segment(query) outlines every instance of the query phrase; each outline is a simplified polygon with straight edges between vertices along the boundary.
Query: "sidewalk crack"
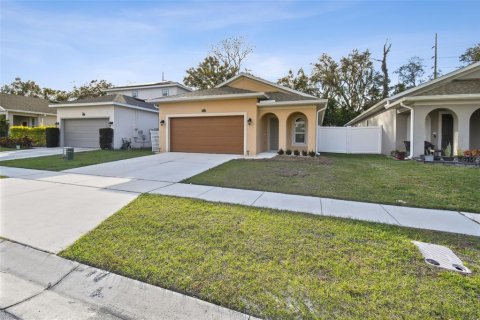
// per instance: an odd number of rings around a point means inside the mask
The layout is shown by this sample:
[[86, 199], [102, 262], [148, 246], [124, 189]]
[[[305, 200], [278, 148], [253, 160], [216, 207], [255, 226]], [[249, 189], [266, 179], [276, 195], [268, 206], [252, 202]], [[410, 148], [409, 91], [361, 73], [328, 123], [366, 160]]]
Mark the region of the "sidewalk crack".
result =
[[379, 205], [393, 220], [397, 222], [399, 226], [402, 226], [402, 224], [387, 210], [386, 209], [382, 204], [379, 204]]

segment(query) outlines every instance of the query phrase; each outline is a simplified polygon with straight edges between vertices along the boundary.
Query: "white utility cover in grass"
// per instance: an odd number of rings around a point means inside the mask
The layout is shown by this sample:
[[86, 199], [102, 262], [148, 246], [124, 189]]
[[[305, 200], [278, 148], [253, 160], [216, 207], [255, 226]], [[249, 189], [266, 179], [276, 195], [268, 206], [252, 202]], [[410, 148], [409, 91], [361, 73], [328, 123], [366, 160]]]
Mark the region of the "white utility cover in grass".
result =
[[419, 249], [424, 257], [426, 262], [431, 265], [450, 270], [466, 274], [472, 273], [468, 268], [464, 266], [462, 261], [455, 255], [453, 251], [448, 248], [444, 246], [434, 244], [415, 241], [412, 241]]

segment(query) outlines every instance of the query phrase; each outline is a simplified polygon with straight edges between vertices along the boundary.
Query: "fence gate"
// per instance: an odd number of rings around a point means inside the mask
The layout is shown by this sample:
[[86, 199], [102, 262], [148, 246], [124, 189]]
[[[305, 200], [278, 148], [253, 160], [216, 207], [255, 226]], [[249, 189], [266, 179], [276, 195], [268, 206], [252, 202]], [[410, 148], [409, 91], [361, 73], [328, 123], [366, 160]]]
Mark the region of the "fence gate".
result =
[[317, 150], [320, 152], [324, 152], [358, 154], [382, 154], [382, 126], [370, 127], [325, 127], [319, 126], [317, 133]]

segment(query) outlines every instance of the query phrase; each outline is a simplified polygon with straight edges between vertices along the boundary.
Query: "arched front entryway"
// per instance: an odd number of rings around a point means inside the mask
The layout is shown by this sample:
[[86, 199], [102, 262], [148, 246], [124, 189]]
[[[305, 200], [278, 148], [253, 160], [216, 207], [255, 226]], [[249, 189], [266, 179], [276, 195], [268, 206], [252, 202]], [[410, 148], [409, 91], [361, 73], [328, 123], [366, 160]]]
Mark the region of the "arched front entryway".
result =
[[261, 128], [262, 132], [261, 137], [262, 151], [279, 151], [279, 119], [275, 114], [271, 113], [266, 113], [261, 119]]
[[287, 148], [294, 150], [307, 150], [308, 146], [308, 122], [307, 118], [305, 114], [299, 112], [295, 112], [290, 115], [287, 119], [287, 135], [286, 139], [287, 143]]
[[470, 144], [469, 148], [472, 149], [480, 149], [480, 108], [473, 112], [473, 113], [470, 118], [470, 129], [469, 138]]
[[454, 111], [446, 108], [440, 108], [432, 111], [425, 117], [425, 141], [433, 144], [435, 150], [441, 150], [448, 156], [455, 154], [455, 151], [458, 145], [458, 118]]

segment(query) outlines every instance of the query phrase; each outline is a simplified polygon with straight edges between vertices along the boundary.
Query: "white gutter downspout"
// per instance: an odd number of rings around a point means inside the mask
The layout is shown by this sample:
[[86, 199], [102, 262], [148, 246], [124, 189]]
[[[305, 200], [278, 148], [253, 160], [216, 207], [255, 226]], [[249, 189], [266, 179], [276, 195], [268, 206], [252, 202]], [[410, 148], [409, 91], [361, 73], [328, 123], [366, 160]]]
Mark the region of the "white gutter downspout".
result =
[[404, 105], [403, 102], [400, 102], [400, 106], [410, 110], [411, 114], [410, 117], [410, 153], [408, 157], [409, 159], [413, 159], [414, 145], [414, 109], [411, 107]]
[[[318, 152], [318, 128], [320, 124], [319, 123], [319, 114], [321, 111], [325, 111], [327, 108], [327, 106], [323, 107], [325, 108], [319, 109], [316, 113], [316, 120], [315, 135], [316, 133], [315, 140], [315, 154], [319, 153]], [[322, 118], [322, 124], [323, 122], [324, 115]], [[327, 103], [328, 105], [328, 102]]]

